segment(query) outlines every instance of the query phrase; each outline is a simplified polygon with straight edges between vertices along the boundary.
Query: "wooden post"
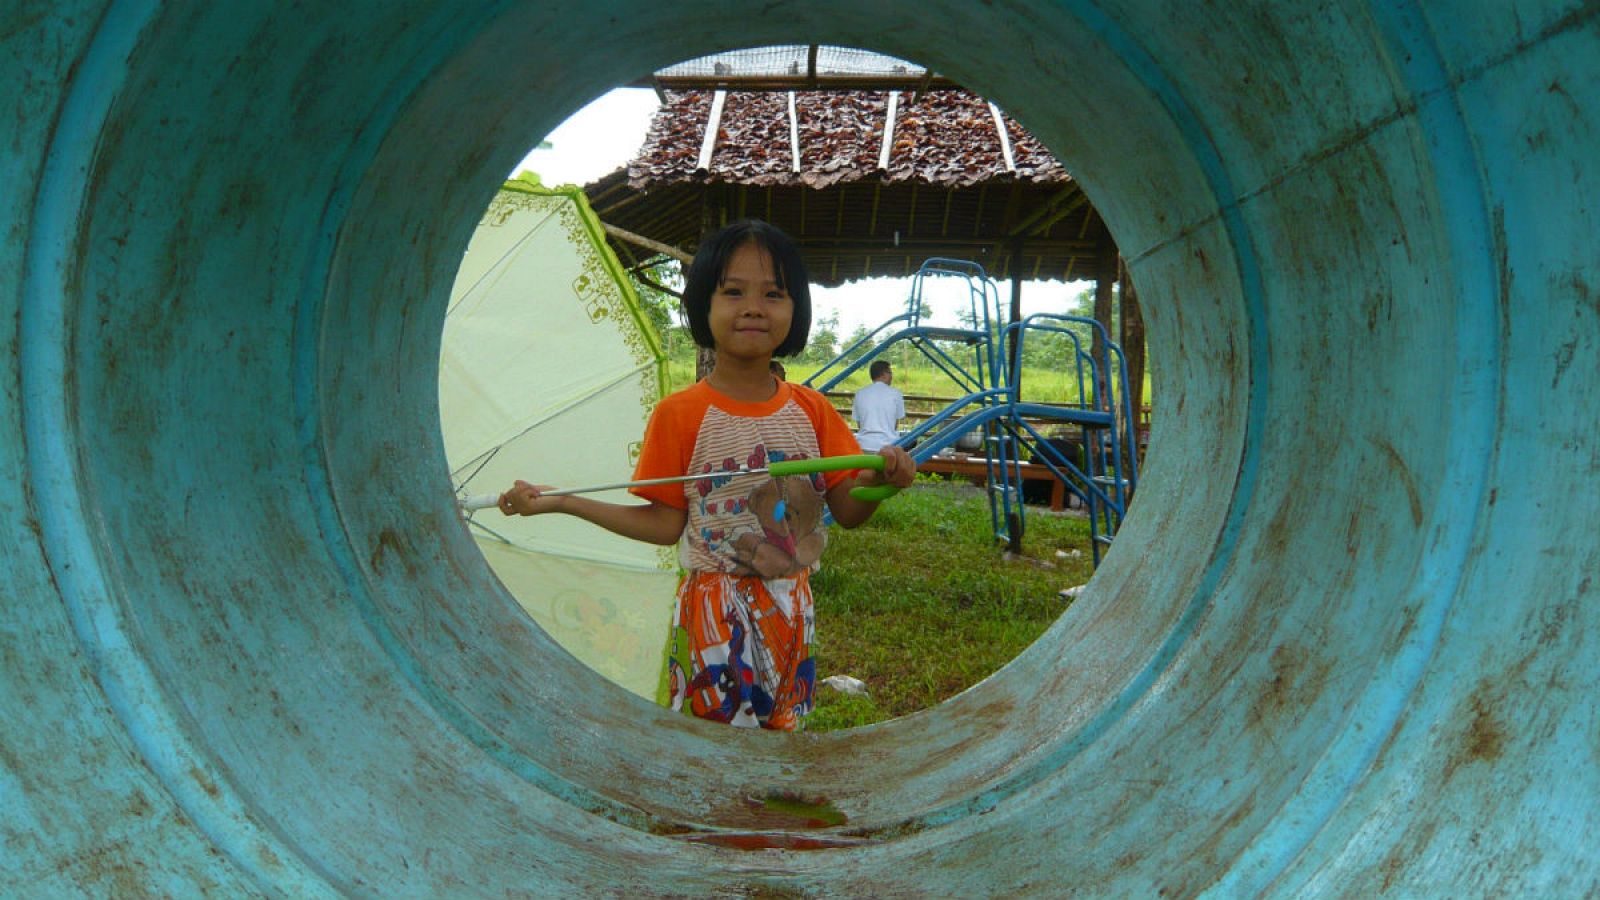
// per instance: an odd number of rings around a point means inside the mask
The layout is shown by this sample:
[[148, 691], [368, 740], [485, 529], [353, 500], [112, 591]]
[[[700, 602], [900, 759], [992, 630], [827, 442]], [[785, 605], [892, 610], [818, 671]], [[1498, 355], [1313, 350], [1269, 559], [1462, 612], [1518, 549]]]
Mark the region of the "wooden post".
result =
[[[725, 205], [719, 204], [713, 205], [709, 200], [709, 191], [702, 193], [701, 218], [701, 239], [703, 240], [713, 229], [725, 224]], [[710, 373], [715, 363], [715, 354], [713, 350], [697, 346], [695, 372], [696, 381], [704, 380]], [[684, 274], [687, 276], [687, 267]]]
[[[1095, 257], [1096, 282], [1093, 307], [1093, 318], [1102, 327], [1095, 330], [1091, 347], [1095, 376], [1093, 401], [1096, 407], [1110, 402], [1109, 375], [1106, 364], [1109, 353], [1102, 335], [1102, 328], [1107, 337], [1111, 335], [1115, 285], [1117, 281], [1119, 254], [1108, 234], [1102, 236], [1097, 243]], [[1084, 448], [1086, 464], [1091, 474], [1105, 474], [1116, 465], [1116, 461], [1105, 458], [1098, 440], [1088, 442]], [[1115, 406], [1111, 407], [1115, 418]]]
[[1128, 446], [1136, 448], [1142, 422], [1143, 386], [1146, 361], [1145, 327], [1137, 291], [1124, 260], [1120, 267], [1119, 291], [1120, 317], [1120, 334], [1118, 340], [1122, 347], [1126, 362], [1129, 404], [1134, 421], [1129, 426]]
[[[1023, 239], [1019, 237], [1012, 244], [1011, 261], [1009, 267], [1011, 274], [1011, 292], [1008, 324], [1021, 322]], [[1002, 345], [1014, 379], [1011, 383], [1020, 398], [1020, 377], [1021, 371], [1020, 342], [1014, 340], [1007, 346]]]
[[[1112, 334], [1114, 297], [1114, 291], [1119, 271], [1119, 256], [1115, 245], [1107, 234], [1101, 237], [1096, 248], [1096, 281], [1093, 308], [1093, 317], [1102, 327], [1107, 335]], [[1099, 374], [1096, 387], [1100, 398], [1105, 397], [1106, 387], [1104, 365], [1106, 350], [1099, 329], [1095, 330], [1091, 351]]]

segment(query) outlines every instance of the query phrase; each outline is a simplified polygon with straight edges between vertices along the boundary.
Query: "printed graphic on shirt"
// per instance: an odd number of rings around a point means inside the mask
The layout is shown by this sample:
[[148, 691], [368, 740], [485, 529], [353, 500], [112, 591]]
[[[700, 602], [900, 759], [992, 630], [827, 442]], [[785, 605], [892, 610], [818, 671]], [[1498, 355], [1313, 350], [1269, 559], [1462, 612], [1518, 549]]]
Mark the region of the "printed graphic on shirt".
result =
[[663, 399], [649, 422], [635, 479], [707, 474], [714, 477], [680, 484], [639, 486], [629, 489], [639, 497], [686, 511], [688, 521], [679, 547], [680, 561], [686, 570], [787, 578], [817, 562], [827, 538], [823, 523], [826, 491], [854, 474], [838, 471], [775, 480], [764, 473], [737, 475], [738, 469], [763, 468], [774, 462], [851, 454], [861, 452], [847, 425], [820, 393], [783, 383], [771, 400], [759, 403], [734, 402], [702, 382]]
[[[821, 475], [774, 477], [764, 475], [732, 475], [692, 482], [687, 537], [687, 568], [773, 578], [787, 576], [812, 565], [820, 556], [827, 540], [823, 522], [825, 484]], [[758, 418], [734, 416], [713, 407], [707, 411], [696, 439], [689, 472], [695, 474], [731, 473], [741, 468], [759, 468], [784, 460], [813, 458], [819, 455], [809, 419], [798, 408], [788, 405], [770, 416]]]

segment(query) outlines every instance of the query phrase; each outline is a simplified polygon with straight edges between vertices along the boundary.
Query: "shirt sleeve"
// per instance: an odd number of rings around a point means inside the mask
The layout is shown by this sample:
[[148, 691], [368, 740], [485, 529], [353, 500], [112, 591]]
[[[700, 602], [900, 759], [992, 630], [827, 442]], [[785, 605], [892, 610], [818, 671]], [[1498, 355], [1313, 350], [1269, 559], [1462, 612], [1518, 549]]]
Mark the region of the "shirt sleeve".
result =
[[[861, 454], [862, 450], [853, 432], [831, 403], [819, 393], [811, 391], [802, 395], [802, 389], [797, 389], [796, 394], [804, 398], [807, 411], [815, 429], [819, 451], [823, 457]], [[822, 473], [826, 487], [830, 489], [855, 474], [851, 469]]]
[[[634, 480], [681, 476], [685, 474], [691, 449], [688, 445], [690, 432], [683, 417], [674, 405], [664, 400], [652, 413], [646, 428], [639, 459], [634, 472]], [[688, 504], [683, 485], [675, 483], [630, 487], [629, 492], [640, 498], [679, 509], [686, 509]]]

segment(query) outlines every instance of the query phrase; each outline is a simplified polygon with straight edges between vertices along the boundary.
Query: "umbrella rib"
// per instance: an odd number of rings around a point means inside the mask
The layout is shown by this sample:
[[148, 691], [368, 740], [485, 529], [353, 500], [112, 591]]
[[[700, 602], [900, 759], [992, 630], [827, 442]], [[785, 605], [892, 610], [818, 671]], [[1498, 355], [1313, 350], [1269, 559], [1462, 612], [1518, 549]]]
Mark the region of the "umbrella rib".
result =
[[536, 223], [532, 225], [524, 235], [520, 238], [498, 259], [486, 269], [473, 285], [463, 292], [459, 300], [448, 308], [446, 313], [447, 317], [474, 295], [483, 282], [499, 269], [512, 255], [520, 250], [535, 234], [541, 230], [550, 219], [556, 215], [556, 210], [553, 209]]
[[517, 440], [543, 424], [632, 377], [636, 377], [653, 366], [653, 363], [641, 364], [611, 380], [575, 397], [566, 403], [527, 425], [520, 431], [468, 461], [451, 473], [453, 480], [462, 471], [483, 460], [474, 471], [456, 484], [458, 490], [487, 463], [486, 455], [490, 457], [508, 444]]

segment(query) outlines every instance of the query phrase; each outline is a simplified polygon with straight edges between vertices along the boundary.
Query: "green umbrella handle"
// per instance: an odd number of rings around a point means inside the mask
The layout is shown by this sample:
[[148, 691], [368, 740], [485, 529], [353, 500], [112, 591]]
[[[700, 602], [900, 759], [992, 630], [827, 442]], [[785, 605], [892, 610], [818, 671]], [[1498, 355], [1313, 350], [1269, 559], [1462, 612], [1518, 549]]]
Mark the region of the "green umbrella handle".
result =
[[[860, 454], [797, 460], [787, 460], [769, 464], [768, 471], [774, 477], [851, 469], [873, 469], [881, 472], [886, 464], [883, 456], [875, 454]], [[874, 502], [884, 500], [898, 492], [899, 488], [891, 484], [855, 487], [849, 493], [856, 500]]]

